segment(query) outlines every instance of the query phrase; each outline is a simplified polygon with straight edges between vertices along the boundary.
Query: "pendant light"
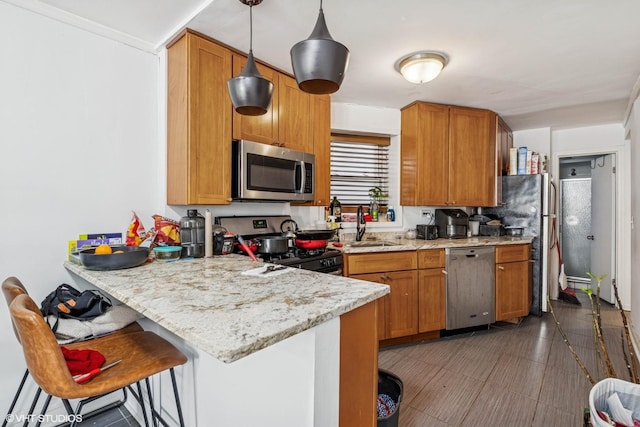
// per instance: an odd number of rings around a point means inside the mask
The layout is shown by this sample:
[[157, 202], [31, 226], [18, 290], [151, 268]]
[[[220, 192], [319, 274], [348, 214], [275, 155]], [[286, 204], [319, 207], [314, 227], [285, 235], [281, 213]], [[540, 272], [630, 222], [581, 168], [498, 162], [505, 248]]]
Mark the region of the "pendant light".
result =
[[242, 3], [250, 7], [250, 47], [247, 61], [240, 74], [227, 82], [230, 97], [236, 112], [243, 115], [252, 116], [262, 115], [266, 113], [270, 105], [273, 91], [273, 83], [263, 77], [258, 70], [255, 62], [252, 50], [252, 7], [259, 4], [264, 0], [238, 0]]
[[335, 92], [339, 89], [348, 65], [349, 51], [346, 46], [334, 40], [327, 29], [322, 6], [322, 0], [320, 0], [320, 7], [318, 19], [309, 38], [294, 45], [291, 50], [291, 57], [294, 74], [300, 90], [313, 94], [330, 94]]

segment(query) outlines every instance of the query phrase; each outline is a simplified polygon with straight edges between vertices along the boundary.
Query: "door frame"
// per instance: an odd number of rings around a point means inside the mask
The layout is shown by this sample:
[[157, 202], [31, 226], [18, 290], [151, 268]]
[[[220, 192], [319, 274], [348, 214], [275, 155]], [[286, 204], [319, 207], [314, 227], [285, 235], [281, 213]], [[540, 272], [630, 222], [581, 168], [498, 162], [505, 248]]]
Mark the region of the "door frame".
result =
[[[631, 226], [629, 197], [624, 196], [628, 191], [630, 183], [629, 156], [629, 146], [625, 145], [597, 148], [589, 148], [577, 150], [558, 150], [553, 152], [552, 159], [553, 182], [559, 187], [560, 183], [559, 172], [560, 159], [566, 157], [574, 157], [598, 155], [616, 154], [616, 172], [615, 176], [617, 192], [616, 203], [616, 211], [614, 219], [616, 230], [615, 243], [616, 259], [614, 271], [620, 298], [624, 310], [630, 310], [631, 306], [630, 271], [631, 266], [630, 243]], [[556, 206], [560, 205], [559, 190], [556, 195]]]

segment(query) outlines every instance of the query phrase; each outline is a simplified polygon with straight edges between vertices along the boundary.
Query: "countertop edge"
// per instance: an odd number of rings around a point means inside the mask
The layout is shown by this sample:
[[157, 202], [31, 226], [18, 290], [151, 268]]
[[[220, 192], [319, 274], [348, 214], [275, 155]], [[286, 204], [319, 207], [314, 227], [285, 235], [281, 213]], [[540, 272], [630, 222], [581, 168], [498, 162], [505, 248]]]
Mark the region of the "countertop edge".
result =
[[[100, 276], [109, 272], [97, 272], [71, 262], [66, 261], [63, 266], [71, 273], [85, 280], [90, 284], [106, 292], [152, 321], [221, 361], [225, 363], [231, 363], [276, 343], [335, 318], [388, 294], [390, 290], [388, 286], [375, 283], [371, 283], [371, 289], [361, 290], [355, 295], [342, 298], [331, 309], [315, 310], [310, 309], [309, 316], [305, 318], [299, 315], [282, 320], [282, 327], [271, 333], [255, 337], [245, 344], [232, 346], [220, 345], [207, 339], [207, 334], [191, 332], [193, 328], [185, 326], [156, 308], [142, 304], [132, 295], [101, 279]], [[308, 272], [304, 270], [292, 274], [316, 274], [323, 278], [336, 277], [318, 273]], [[137, 270], [144, 280], [145, 270], [136, 269], [127, 270]], [[349, 279], [338, 276], [341, 280], [354, 281], [357, 279]], [[156, 306], [161, 308], [162, 304]]]

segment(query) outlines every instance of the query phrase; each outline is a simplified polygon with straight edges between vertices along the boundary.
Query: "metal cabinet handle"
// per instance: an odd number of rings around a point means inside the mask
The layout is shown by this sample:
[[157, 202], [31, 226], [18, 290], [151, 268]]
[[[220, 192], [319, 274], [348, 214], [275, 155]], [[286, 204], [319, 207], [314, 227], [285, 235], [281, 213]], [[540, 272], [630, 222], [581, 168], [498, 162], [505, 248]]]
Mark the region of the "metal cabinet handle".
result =
[[442, 274], [447, 275], [448, 275], [448, 272], [446, 270], [442, 270]]
[[504, 270], [506, 269], [502, 266], [498, 266], [498, 269], [500, 270]]
[[595, 240], [594, 235], [588, 235], [587, 238], [589, 240], [593, 240], [591, 241]]

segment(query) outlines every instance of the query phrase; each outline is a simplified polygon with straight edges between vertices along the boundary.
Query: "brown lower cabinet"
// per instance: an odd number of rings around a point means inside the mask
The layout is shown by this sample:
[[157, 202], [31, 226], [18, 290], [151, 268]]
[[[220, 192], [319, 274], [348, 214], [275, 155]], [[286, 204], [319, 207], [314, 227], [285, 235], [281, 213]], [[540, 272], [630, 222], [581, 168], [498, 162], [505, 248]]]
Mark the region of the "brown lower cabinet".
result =
[[340, 319], [340, 371], [339, 406], [339, 427], [375, 427], [377, 423], [377, 414], [376, 407], [378, 372], [378, 344], [376, 322], [376, 316], [377, 300], [342, 315]]
[[506, 245], [496, 247], [495, 292], [495, 313], [496, 321], [502, 321], [529, 315], [532, 300], [532, 264], [529, 260], [530, 254], [530, 245]]
[[445, 255], [443, 249], [355, 254], [345, 254], [344, 274], [353, 278], [390, 285], [390, 293], [378, 301], [378, 336], [380, 341], [412, 336], [427, 332], [438, 331], [445, 328]]
[[384, 305], [383, 309], [385, 317], [384, 322], [384, 331], [379, 331], [379, 340], [385, 339], [401, 337], [418, 333], [418, 303], [417, 270], [407, 270], [405, 271], [400, 271], [353, 275], [352, 278], [390, 285], [390, 293], [384, 297], [380, 299], [380, 304]]

